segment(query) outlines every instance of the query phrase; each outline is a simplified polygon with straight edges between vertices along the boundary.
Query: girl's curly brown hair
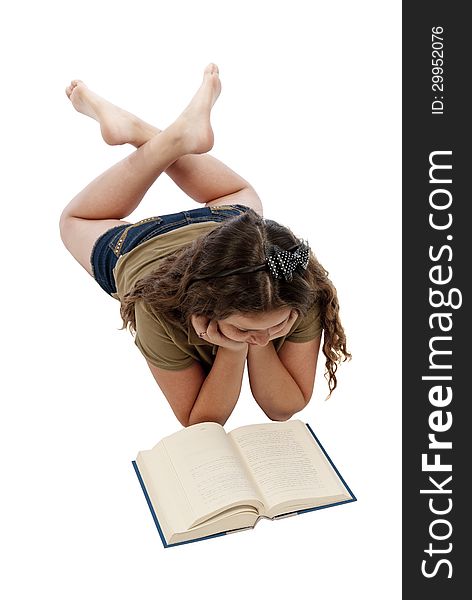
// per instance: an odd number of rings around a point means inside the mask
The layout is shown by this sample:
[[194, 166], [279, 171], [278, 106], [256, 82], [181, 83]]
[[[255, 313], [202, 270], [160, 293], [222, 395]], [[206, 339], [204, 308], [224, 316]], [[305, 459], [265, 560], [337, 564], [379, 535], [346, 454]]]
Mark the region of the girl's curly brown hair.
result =
[[[225, 270], [264, 263], [267, 249], [274, 245], [287, 249], [302, 242], [289, 229], [272, 220], [265, 219], [250, 208], [247, 212], [223, 221], [219, 226], [159, 261], [156, 269], [136, 283], [133, 289], [124, 296], [120, 310], [124, 329], [129, 325], [132, 332], [136, 331], [134, 306], [138, 299], [156, 309], [167, 321], [191, 328], [191, 314], [202, 315], [214, 320], [222, 320], [233, 314], [265, 312], [283, 308], [294, 308], [304, 317], [315, 303], [319, 303], [321, 324], [324, 334], [322, 350], [326, 358], [325, 377], [328, 381], [329, 397], [337, 386], [336, 371], [339, 363], [351, 358], [351, 354], [347, 351], [345, 334], [339, 318], [339, 307], [336, 289], [328, 277], [328, 273], [317, 260], [311, 250], [307, 270], [296, 269], [290, 282], [280, 279], [274, 279], [267, 270], [250, 273], [240, 273], [212, 279], [211, 275]], [[200, 281], [191, 281], [196, 276], [211, 278]]]

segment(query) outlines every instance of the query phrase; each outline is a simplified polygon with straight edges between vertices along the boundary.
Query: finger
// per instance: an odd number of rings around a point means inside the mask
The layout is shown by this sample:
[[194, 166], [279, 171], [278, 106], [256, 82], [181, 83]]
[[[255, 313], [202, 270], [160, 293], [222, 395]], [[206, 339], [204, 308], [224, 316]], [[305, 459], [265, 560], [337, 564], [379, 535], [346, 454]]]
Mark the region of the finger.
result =
[[218, 345], [228, 347], [233, 347], [238, 348], [241, 344], [227, 337], [219, 330], [217, 321], [211, 321], [209, 325], [208, 331], [212, 337], [212, 341]]
[[200, 315], [192, 315], [191, 320], [194, 328], [197, 334], [202, 338], [202, 334], [205, 334], [207, 330], [208, 320], [208, 318], [204, 316]]
[[210, 320], [208, 324], [208, 329], [212, 334], [217, 333], [218, 333], [217, 322], [213, 320]]
[[201, 330], [201, 327], [199, 323], [199, 319], [201, 319], [197, 316], [192, 314], [191, 317], [191, 322], [194, 329], [198, 334]]
[[217, 322], [213, 320], [212, 320], [208, 323], [207, 328], [207, 333], [208, 337], [209, 337], [216, 342], [221, 337], [219, 331], [218, 332]]
[[269, 329], [269, 335], [275, 335], [284, 330], [289, 322], [286, 323], [286, 324], [273, 327]]
[[269, 330], [270, 335], [275, 335], [290, 329], [292, 325], [298, 316], [298, 314], [295, 310], [295, 314], [294, 316], [294, 311], [292, 310], [288, 318], [288, 319], [283, 325], [279, 325], [271, 328]]

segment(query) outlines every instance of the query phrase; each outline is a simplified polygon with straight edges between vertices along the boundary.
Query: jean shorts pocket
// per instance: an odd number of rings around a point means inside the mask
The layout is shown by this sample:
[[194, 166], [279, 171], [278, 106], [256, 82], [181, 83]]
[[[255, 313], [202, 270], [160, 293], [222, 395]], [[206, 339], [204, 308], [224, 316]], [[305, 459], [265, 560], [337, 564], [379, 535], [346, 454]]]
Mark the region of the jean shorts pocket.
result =
[[209, 207], [212, 214], [215, 215], [237, 216], [246, 212], [251, 209], [242, 205], [223, 205], [217, 206]]
[[124, 243], [129, 233], [137, 232], [137, 228], [141, 228], [141, 231], [145, 232], [150, 226], [158, 224], [163, 221], [162, 217], [156, 216], [158, 217], [149, 217], [130, 225], [124, 229], [119, 236], [117, 240], [113, 239], [109, 244], [110, 249], [112, 250], [116, 257], [120, 256], [123, 249]]

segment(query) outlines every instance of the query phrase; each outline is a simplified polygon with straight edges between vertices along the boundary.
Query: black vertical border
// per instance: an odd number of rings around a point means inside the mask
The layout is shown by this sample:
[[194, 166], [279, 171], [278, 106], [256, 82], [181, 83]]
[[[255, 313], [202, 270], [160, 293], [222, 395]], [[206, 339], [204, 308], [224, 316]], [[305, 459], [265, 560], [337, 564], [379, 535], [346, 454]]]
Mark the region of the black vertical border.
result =
[[[456, 2], [419, 1], [403, 3], [402, 103], [403, 119], [403, 258], [403, 355], [402, 359], [403, 381], [403, 531], [403, 598], [451, 599], [467, 597], [470, 592], [469, 576], [472, 572], [468, 536], [471, 520], [469, 474], [472, 457], [468, 416], [471, 399], [467, 376], [472, 369], [470, 302], [471, 253], [469, 241], [472, 237], [467, 214], [472, 203], [469, 176], [472, 171], [472, 141], [470, 84], [472, 69], [471, 59], [472, 25], [466, 15], [467, 3]], [[452, 463], [452, 472], [426, 473], [422, 471], [421, 456], [428, 452], [429, 416], [436, 408], [427, 399], [430, 388], [441, 383], [422, 380], [422, 376], [429, 375], [430, 340], [434, 335], [452, 336], [451, 344], [443, 343], [443, 349], [452, 349], [452, 356], [443, 355], [441, 364], [452, 364], [452, 370], [437, 371], [433, 374], [452, 375], [452, 381], [442, 383], [451, 386], [454, 398], [442, 412], [450, 411], [453, 419], [451, 429], [436, 434], [437, 439], [452, 441], [452, 450], [441, 450], [441, 463]], [[445, 187], [452, 193], [453, 201], [450, 208], [437, 216], [445, 219], [448, 211], [453, 218], [451, 229], [436, 232], [428, 223], [430, 211], [429, 196], [434, 187]], [[444, 89], [441, 94], [432, 90], [432, 27], [443, 27], [444, 49]], [[443, 157], [439, 162], [452, 163], [452, 184], [442, 186], [429, 183], [430, 152], [452, 150], [452, 157]], [[462, 306], [458, 308], [431, 308], [429, 300], [429, 287], [445, 291], [455, 287], [462, 293]], [[442, 541], [432, 539], [429, 529], [433, 520], [446, 518], [453, 528], [450, 537]], [[452, 313], [453, 328], [447, 333], [441, 333], [437, 326], [431, 329], [428, 320], [433, 312]], [[451, 282], [440, 286], [431, 283], [429, 273], [431, 267], [440, 263], [445, 272], [450, 265], [453, 274]], [[452, 474], [452, 482], [443, 488], [453, 489], [451, 494], [421, 494], [419, 490], [435, 488], [428, 480], [430, 475], [441, 482]], [[444, 115], [432, 115], [431, 104], [435, 95], [444, 97]], [[430, 497], [437, 509], [448, 507], [448, 497], [453, 502], [450, 514], [434, 515], [429, 506]], [[434, 256], [445, 245], [451, 245], [452, 259], [445, 249], [440, 260], [433, 262], [427, 253], [432, 245]], [[432, 529], [437, 536], [447, 535], [449, 529], [446, 524], [436, 524]], [[447, 550], [452, 543], [451, 552], [425, 553], [431, 543], [435, 550]], [[436, 575], [428, 578], [422, 574], [422, 561], [427, 560], [425, 570]], [[452, 571], [446, 563], [438, 564], [441, 559], [450, 560]], [[434, 450], [430, 450], [429, 462], [434, 461]]]

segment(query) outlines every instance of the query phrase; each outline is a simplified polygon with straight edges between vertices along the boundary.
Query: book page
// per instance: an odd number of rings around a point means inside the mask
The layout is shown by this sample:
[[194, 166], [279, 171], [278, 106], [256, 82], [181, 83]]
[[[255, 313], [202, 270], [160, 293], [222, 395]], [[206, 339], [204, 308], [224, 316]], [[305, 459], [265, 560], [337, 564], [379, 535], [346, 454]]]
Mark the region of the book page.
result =
[[264, 497], [264, 503], [269, 510], [274, 505], [292, 500], [294, 508], [305, 499], [314, 498], [331, 497], [347, 493], [347, 491], [304, 423], [298, 420], [239, 427], [229, 434], [239, 449]]
[[195, 515], [194, 525], [199, 524], [222, 510], [233, 506], [251, 504], [257, 508], [262, 508], [262, 501], [252, 483], [244, 465], [227, 436], [223, 427], [215, 423], [209, 422], [194, 425], [165, 438], [161, 441], [173, 466]]

